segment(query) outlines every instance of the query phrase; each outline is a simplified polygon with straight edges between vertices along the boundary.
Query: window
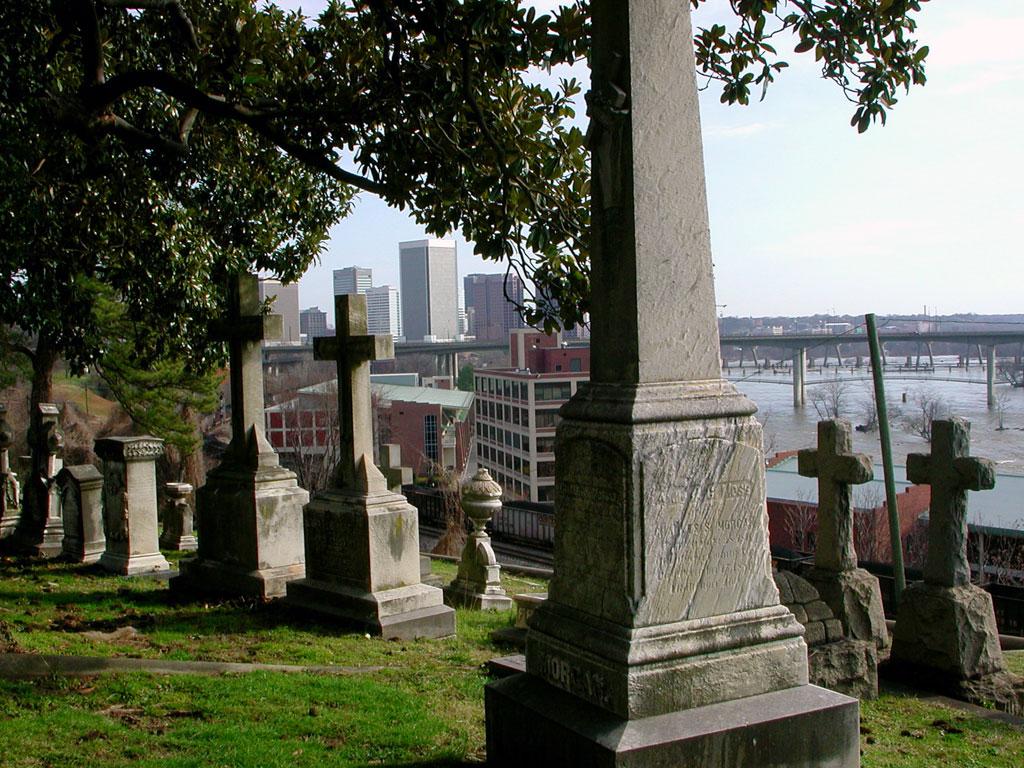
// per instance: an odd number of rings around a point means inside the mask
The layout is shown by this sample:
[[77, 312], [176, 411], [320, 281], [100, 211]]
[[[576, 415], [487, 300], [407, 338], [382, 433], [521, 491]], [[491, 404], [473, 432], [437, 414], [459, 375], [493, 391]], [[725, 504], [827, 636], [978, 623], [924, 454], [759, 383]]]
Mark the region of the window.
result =
[[581, 361], [579, 358], [575, 358], [570, 361], [570, 371], [575, 372], [579, 372], [582, 370], [581, 365]]
[[544, 461], [537, 463], [537, 477], [541, 478], [554, 477], [555, 473], [555, 461]]
[[424, 416], [424, 452], [428, 459], [437, 462], [439, 456], [438, 449], [437, 418], [435, 414], [428, 414]]
[[557, 409], [549, 409], [547, 410], [540, 410], [536, 411], [536, 425], [537, 429], [542, 429], [555, 427], [558, 424]]
[[571, 385], [567, 382], [548, 382], [537, 384], [535, 388], [535, 396], [538, 401], [567, 400], [571, 395]]
[[554, 453], [555, 439], [553, 436], [538, 436], [536, 440], [536, 449], [538, 454]]

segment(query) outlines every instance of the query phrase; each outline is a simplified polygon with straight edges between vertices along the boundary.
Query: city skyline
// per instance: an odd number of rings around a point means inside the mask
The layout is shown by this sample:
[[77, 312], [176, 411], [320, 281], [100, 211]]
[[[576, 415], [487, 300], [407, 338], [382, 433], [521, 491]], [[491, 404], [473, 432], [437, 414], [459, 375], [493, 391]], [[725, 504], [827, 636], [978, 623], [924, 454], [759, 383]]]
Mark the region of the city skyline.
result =
[[[1016, 136], [1024, 115], [1024, 70], [1014, 42], [1024, 34], [1024, 9], [1008, 0], [977, 0], [969, 5], [924, 4], [916, 37], [929, 46], [928, 84], [901, 95], [885, 126], [875, 126], [861, 136], [848, 125], [853, 106], [834, 84], [823, 81], [812, 56], [792, 54], [792, 44], [780, 41], [779, 51], [790, 64], [762, 101], [746, 107], [721, 105], [715, 83], [700, 94], [717, 301], [730, 316], [890, 313], [912, 314], [925, 304], [940, 314], [1013, 312], [1021, 306], [1016, 287], [1024, 273], [1018, 262], [1024, 152]], [[320, 265], [312, 268], [301, 282], [303, 305], [328, 303], [321, 295], [324, 270], [355, 262], [372, 266], [383, 282], [397, 284], [397, 264], [389, 264], [395, 241], [425, 238], [424, 230], [405, 213], [392, 210], [366, 193], [358, 198], [353, 214], [334, 228]], [[503, 264], [482, 261], [457, 231], [452, 236], [460, 246], [460, 279], [473, 272], [503, 272]], [[709, 2], [694, 11], [694, 24], [732, 23], [725, 3]], [[551, 77], [573, 76], [588, 86], [588, 69], [579, 66], [557, 70]], [[322, 2], [278, 2], [316, 15]], [[558, 6], [558, 2], [534, 2], [539, 11]], [[587, 125], [581, 105], [578, 123]]]

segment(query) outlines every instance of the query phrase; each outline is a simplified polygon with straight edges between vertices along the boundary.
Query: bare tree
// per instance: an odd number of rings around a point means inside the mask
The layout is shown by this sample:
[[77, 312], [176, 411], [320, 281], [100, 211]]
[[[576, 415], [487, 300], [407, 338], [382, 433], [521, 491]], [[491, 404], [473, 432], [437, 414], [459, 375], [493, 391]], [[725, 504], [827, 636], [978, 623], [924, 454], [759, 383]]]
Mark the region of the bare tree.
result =
[[948, 406], [943, 398], [930, 389], [926, 388], [915, 392], [912, 399], [913, 409], [904, 419], [904, 425], [906, 429], [930, 442], [932, 434], [932, 422], [936, 419], [941, 419], [947, 416], [949, 412]]
[[820, 420], [840, 418], [847, 403], [849, 391], [849, 384], [839, 378], [835, 378], [823, 383], [810, 386], [809, 399]]
[[430, 482], [439, 490], [445, 517], [445, 529], [434, 548], [432, 553], [459, 557], [466, 542], [465, 515], [461, 505], [460, 478], [454, 469], [445, 467], [437, 462], [430, 460], [428, 471]]
[[[877, 399], [873, 389], [869, 396], [858, 401], [862, 423], [856, 426], [857, 431], [864, 432], [873, 432], [877, 430], [879, 425]], [[901, 417], [903, 411], [898, 404], [887, 397], [886, 402], [887, 415], [890, 424]]]
[[1006, 389], [1000, 389], [995, 396], [993, 407], [994, 412], [998, 422], [997, 431], [1003, 431], [1006, 429], [1005, 424], [1005, 415], [1011, 399], [1010, 390]]
[[786, 505], [784, 520], [784, 527], [795, 550], [804, 553], [811, 553], [815, 550], [817, 522], [817, 505], [805, 497]]
[[1012, 361], [1000, 361], [997, 367], [997, 374], [998, 378], [1016, 388], [1024, 387], [1024, 369], [1019, 365]]
[[777, 451], [778, 434], [773, 429], [769, 429], [772, 413], [770, 410], [765, 410], [760, 418], [762, 429], [762, 438], [764, 459], [766, 464], [774, 456]]
[[337, 409], [337, 397], [332, 391], [315, 400], [307, 395], [301, 398], [296, 398], [281, 406], [285, 427], [285, 444], [281, 453], [288, 466], [295, 471], [299, 485], [311, 493], [330, 487], [341, 456], [339, 415]]

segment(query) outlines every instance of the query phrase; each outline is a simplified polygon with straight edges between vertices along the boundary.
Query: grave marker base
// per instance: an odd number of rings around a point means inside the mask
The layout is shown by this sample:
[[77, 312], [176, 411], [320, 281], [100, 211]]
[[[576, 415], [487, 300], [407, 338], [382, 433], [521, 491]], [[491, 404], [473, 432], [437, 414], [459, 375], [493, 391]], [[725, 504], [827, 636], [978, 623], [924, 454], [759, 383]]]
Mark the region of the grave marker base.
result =
[[288, 583], [303, 578], [306, 569], [302, 563], [279, 567], [249, 570], [242, 567], [211, 560], [196, 558], [182, 561], [180, 565], [181, 574], [170, 581], [171, 589], [180, 594], [189, 595], [217, 595], [225, 597], [242, 597], [253, 598], [263, 601], [283, 597]]
[[918, 582], [908, 586], [901, 599], [893, 639], [891, 659], [898, 675], [920, 673], [921, 677], [938, 685], [981, 677], [985, 675], [1005, 671], [1005, 663], [1000, 646], [991, 596], [984, 590], [973, 585], [945, 587]]
[[285, 596], [287, 582], [302, 578], [305, 572], [302, 538], [302, 507], [309, 500], [308, 492], [298, 486], [295, 474], [278, 466], [249, 469], [222, 466], [209, 474], [207, 483], [197, 491], [198, 527], [198, 557], [181, 561], [181, 575], [171, 580], [171, 589], [190, 595], [211, 594], [268, 600]]
[[455, 634], [455, 611], [443, 604], [442, 590], [421, 583], [417, 510], [400, 495], [387, 491], [364, 493], [332, 489], [318, 493], [304, 509], [306, 578], [288, 584], [286, 599], [289, 605], [343, 622], [362, 631], [392, 639], [433, 638]]
[[558, 765], [562, 767], [613, 768], [636, 766], [701, 766], [705, 768], [796, 768], [807, 767], [854, 768], [859, 765], [859, 708], [856, 699], [809, 685], [639, 719], [625, 720], [555, 688], [528, 674], [517, 674], [485, 686], [488, 766]]
[[113, 553], [108, 550], [99, 559], [99, 565], [108, 571], [126, 576], [146, 574], [170, 570], [170, 565], [163, 555], [158, 553], [153, 553], [141, 555], [125, 555]]

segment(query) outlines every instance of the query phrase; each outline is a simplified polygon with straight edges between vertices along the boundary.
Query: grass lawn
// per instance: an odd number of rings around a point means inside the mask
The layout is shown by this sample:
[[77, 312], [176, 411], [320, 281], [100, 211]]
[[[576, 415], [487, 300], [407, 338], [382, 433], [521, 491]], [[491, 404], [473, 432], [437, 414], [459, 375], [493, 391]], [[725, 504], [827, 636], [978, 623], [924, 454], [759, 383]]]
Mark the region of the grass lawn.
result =
[[[0, 682], [0, 764], [7, 766], [220, 766], [460, 765], [484, 760], [483, 662], [509, 651], [490, 642], [489, 632], [510, 622], [512, 616], [468, 611], [458, 612], [458, 638], [391, 643], [311, 621], [277, 605], [175, 602], [161, 581], [113, 577], [91, 567], [0, 561], [0, 639], [25, 652], [301, 664], [331, 664], [382, 669], [349, 676], [267, 673], [217, 677], [122, 674], [90, 678]], [[1024, 731], [909, 697], [887, 696], [862, 706], [863, 766], [1024, 766]], [[543, 591], [547, 586], [540, 579], [506, 576], [506, 587], [513, 592]], [[435, 562], [435, 571], [451, 579], [455, 566]], [[1013, 663], [1024, 668], [1022, 654], [1014, 654]]]

